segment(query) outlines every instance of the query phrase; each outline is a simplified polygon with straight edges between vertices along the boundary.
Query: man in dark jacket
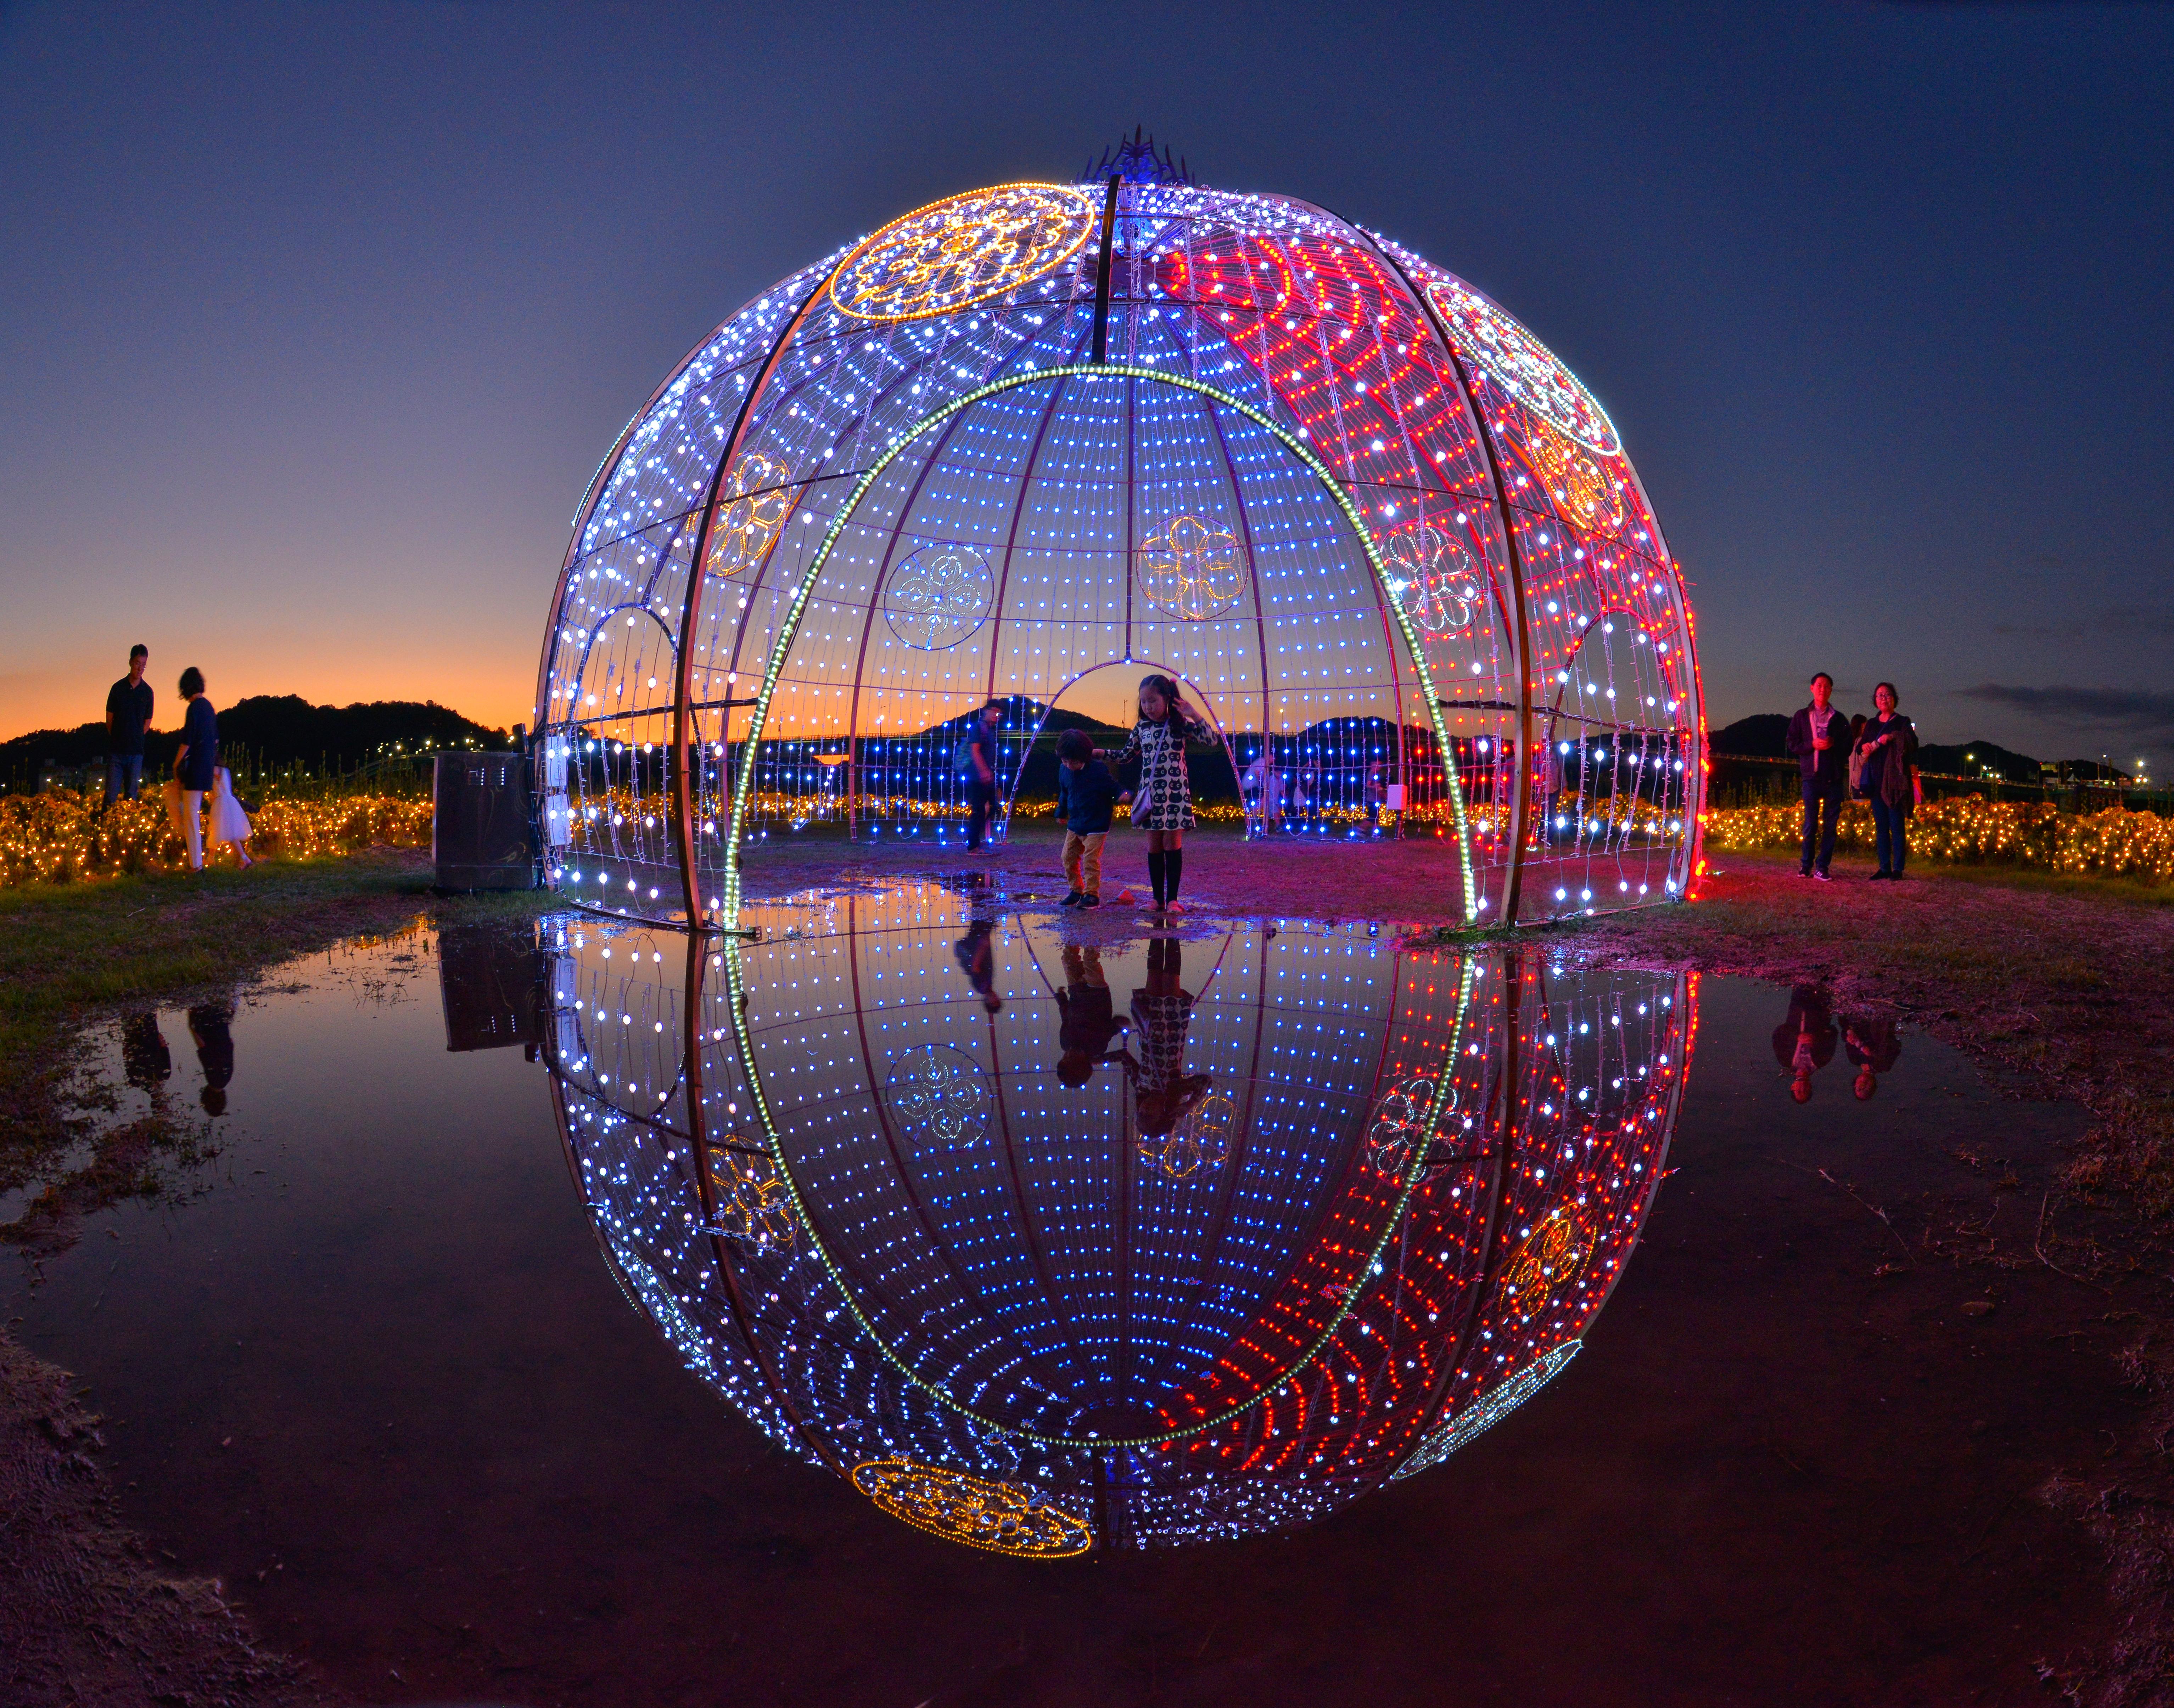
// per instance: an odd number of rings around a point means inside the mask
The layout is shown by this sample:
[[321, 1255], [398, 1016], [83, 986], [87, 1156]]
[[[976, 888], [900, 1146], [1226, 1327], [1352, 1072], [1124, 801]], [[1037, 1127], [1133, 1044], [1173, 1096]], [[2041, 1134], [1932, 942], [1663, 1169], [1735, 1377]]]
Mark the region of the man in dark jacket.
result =
[[977, 852], [982, 846], [997, 800], [998, 730], [1004, 708], [1003, 700], [992, 698], [975, 715], [959, 748], [965, 760], [969, 808], [966, 846], [968, 852]]
[[149, 648], [139, 643], [130, 652], [128, 674], [111, 685], [106, 705], [107, 775], [103, 805], [110, 808], [117, 797], [135, 800], [140, 786], [144, 754], [144, 736], [153, 717], [154, 691], [144, 678]]
[[1848, 721], [1831, 706], [1832, 678], [1823, 671], [1810, 679], [1811, 704], [1794, 714], [1787, 733], [1786, 751], [1799, 761], [1804, 813], [1800, 874], [1828, 882], [1841, 808], [1847, 792], [1847, 759], [1850, 746]]

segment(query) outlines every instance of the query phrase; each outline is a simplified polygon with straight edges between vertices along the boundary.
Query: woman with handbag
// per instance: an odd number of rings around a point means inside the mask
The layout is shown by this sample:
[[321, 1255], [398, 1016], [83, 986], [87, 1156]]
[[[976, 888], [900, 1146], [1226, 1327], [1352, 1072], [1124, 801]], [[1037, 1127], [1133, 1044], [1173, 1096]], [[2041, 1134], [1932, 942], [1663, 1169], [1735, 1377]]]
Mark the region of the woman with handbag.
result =
[[1868, 802], [1874, 820], [1876, 868], [1873, 881], [1901, 879], [1907, 851], [1906, 825], [1919, 792], [1913, 760], [1918, 744], [1913, 723], [1896, 711], [1899, 697], [1894, 684], [1882, 682], [1874, 691], [1877, 715], [1865, 722], [1851, 754], [1852, 781]]

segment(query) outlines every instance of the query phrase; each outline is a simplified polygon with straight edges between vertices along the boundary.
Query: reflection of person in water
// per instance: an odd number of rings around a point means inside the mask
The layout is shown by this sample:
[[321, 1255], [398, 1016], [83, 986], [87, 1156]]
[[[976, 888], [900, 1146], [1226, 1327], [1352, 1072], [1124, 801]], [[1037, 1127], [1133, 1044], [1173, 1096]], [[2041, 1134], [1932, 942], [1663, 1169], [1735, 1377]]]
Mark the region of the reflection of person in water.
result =
[[154, 1091], [170, 1076], [172, 1058], [154, 1012], [147, 1011], [126, 1016], [122, 1026], [122, 1048], [125, 1077], [130, 1084], [145, 1091]]
[[1108, 1045], [1123, 1030], [1125, 1023], [1113, 1016], [1112, 999], [1103, 973], [1097, 947], [1068, 944], [1062, 952], [1067, 986], [1057, 995], [1060, 1019], [1058, 1077], [1062, 1084], [1074, 1088], [1085, 1085], [1101, 1061], [1123, 1058], [1108, 1054]]
[[1777, 1060], [1792, 1076], [1792, 1095], [1798, 1103], [1809, 1102], [1812, 1095], [1811, 1075], [1831, 1062], [1837, 1043], [1837, 1033], [1825, 995], [1814, 986], [1800, 985], [1793, 987], [1787, 1018], [1772, 1034]]
[[1870, 1100], [1877, 1091], [1878, 1076], [1891, 1070], [1899, 1057], [1901, 1046], [1894, 1018], [1859, 1013], [1843, 1017], [1842, 1035], [1847, 1057], [1859, 1069], [1853, 1084], [1854, 1095], [1860, 1100]]
[[187, 1024], [205, 1081], [200, 1097], [206, 1112], [215, 1116], [224, 1114], [226, 1107], [226, 1089], [234, 1073], [234, 1048], [230, 1026], [234, 1010], [230, 1002], [197, 1005], [187, 1010]]
[[1182, 988], [1182, 942], [1174, 938], [1151, 938], [1148, 946], [1147, 985], [1133, 995], [1131, 1008], [1139, 1051], [1138, 1061], [1127, 1052], [1121, 1057], [1135, 1084], [1138, 1116], [1143, 1135], [1157, 1136], [1171, 1132], [1212, 1085], [1210, 1075], [1183, 1073], [1183, 1054], [1194, 997]]
[[992, 938], [996, 919], [977, 911], [970, 919], [966, 933], [954, 944], [955, 956], [989, 1013], [999, 1011], [1003, 1003], [993, 990], [994, 960]]

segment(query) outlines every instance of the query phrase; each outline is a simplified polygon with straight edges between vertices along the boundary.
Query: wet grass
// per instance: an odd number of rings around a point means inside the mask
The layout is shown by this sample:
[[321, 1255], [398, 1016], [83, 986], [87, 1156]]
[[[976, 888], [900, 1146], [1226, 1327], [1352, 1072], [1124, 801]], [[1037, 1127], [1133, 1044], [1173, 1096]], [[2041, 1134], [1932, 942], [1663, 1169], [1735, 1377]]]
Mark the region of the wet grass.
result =
[[102, 1129], [95, 1100], [85, 1101], [77, 1071], [83, 1030], [101, 1017], [127, 1008], [173, 1005], [208, 994], [224, 994], [276, 963], [347, 939], [404, 928], [419, 922], [533, 917], [545, 898], [533, 892], [448, 899], [432, 895], [428, 854], [414, 851], [378, 851], [314, 860], [262, 861], [253, 869], [127, 875], [91, 883], [26, 885], [0, 889], [0, 1195], [17, 1194], [25, 1213], [0, 1224], [0, 1239], [36, 1240], [98, 1204], [158, 1192], [163, 1181], [204, 1155], [205, 1123], [172, 1112]]

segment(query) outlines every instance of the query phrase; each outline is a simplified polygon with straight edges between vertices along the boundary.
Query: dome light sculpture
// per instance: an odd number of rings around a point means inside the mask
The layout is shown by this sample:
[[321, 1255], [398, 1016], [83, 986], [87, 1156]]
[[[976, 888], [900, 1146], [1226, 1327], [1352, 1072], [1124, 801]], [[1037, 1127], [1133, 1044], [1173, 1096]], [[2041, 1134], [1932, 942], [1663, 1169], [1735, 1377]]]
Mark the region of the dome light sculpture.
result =
[[[960, 792], [949, 761], [961, 720], [991, 696], [1018, 709], [1004, 750], [1007, 811], [1037, 736], [1111, 667], [1172, 673], [1209, 714], [1230, 767], [1301, 776], [1316, 816], [1434, 830], [1464, 922], [1494, 925], [1682, 897], [1698, 868], [1704, 732], [1690, 612], [1683, 581], [1610, 418], [1585, 386], [1519, 322], [1474, 288], [1392, 241], [1292, 197], [1205, 190], [1136, 138], [1086, 184], [1018, 183], [944, 197], [779, 283], [692, 350], [620, 435], [584, 498], [550, 610], [538, 685], [538, 768], [552, 881], [585, 905], [645, 918], [726, 922], [738, 909], [739, 862], [771, 832], [820, 820], [878, 836], [940, 826]], [[1249, 830], [1279, 823], [1274, 791], [1247, 797]]]

